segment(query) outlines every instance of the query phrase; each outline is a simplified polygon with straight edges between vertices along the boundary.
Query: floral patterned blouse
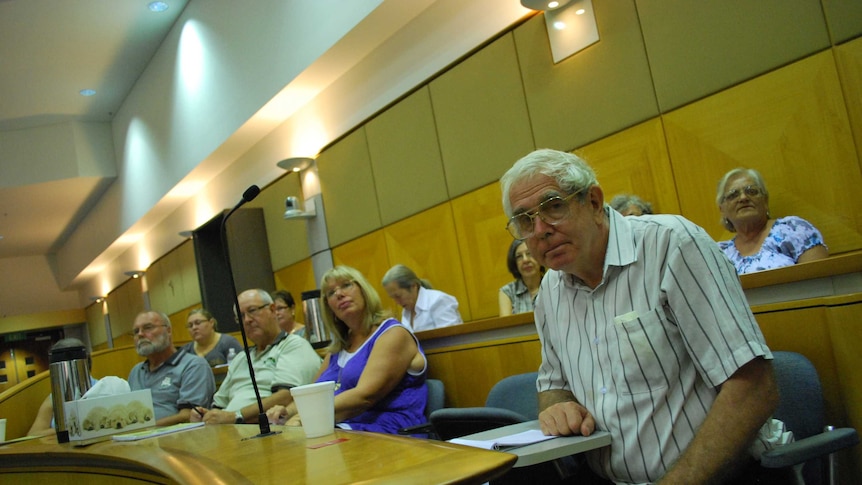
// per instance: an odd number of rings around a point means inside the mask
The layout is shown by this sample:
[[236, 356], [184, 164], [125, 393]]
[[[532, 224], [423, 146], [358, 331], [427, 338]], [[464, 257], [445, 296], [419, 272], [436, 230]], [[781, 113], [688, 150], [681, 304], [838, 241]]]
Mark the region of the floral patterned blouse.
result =
[[800, 256], [809, 249], [818, 245], [825, 245], [822, 235], [814, 226], [804, 219], [794, 216], [776, 219], [759, 252], [750, 256], [742, 256], [738, 251], [733, 240], [722, 241], [717, 244], [734, 265], [738, 274], [742, 274], [788, 266], [796, 264]]

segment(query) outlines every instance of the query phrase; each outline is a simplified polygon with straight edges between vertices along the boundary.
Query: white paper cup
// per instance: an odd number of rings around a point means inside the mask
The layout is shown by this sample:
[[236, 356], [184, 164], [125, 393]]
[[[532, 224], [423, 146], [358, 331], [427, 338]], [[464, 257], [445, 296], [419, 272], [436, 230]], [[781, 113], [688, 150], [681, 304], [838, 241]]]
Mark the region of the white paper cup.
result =
[[0, 442], [4, 442], [6, 440], [5, 435], [6, 437], [6, 425], [7, 421], [4, 417], [4, 419], [0, 419]]
[[325, 381], [317, 383], [290, 388], [290, 392], [296, 404], [300, 419], [307, 438], [314, 438], [334, 433], [334, 381]]

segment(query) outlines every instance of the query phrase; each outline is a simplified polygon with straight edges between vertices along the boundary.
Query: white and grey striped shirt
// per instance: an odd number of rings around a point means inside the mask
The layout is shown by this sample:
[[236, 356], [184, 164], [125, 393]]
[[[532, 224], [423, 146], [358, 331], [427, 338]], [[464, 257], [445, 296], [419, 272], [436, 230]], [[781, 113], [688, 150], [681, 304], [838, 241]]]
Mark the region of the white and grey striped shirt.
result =
[[602, 282], [593, 290], [572, 275], [557, 271], [547, 271], [535, 307], [535, 319], [542, 346], [542, 363], [537, 384], [537, 390], [566, 389], [595, 416], [597, 428], [612, 433], [612, 445], [588, 455], [592, 467], [615, 482], [634, 483], [654, 482], [663, 476], [690, 443], [716, 397], [718, 387], [738, 369], [757, 356], [772, 357], [743, 293], [735, 269], [704, 230], [680, 216], [668, 215], [625, 217], [606, 206], [610, 227]]

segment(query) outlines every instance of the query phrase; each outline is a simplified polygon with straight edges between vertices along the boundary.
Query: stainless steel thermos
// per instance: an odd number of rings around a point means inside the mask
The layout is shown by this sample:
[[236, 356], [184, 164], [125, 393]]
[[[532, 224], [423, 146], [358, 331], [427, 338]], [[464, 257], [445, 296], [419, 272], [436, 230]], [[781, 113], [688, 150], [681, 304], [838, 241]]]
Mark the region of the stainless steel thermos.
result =
[[59, 443], [69, 442], [69, 432], [66, 420], [64, 407], [66, 402], [81, 399], [91, 386], [88, 355], [86, 349], [82, 346], [50, 350], [49, 355], [49, 371], [51, 384], [53, 409], [57, 438]]
[[327, 344], [332, 339], [323, 322], [321, 310], [321, 294], [320, 290], [311, 290], [302, 293], [302, 301], [305, 324], [306, 338], [311, 342], [313, 347], [318, 348]]

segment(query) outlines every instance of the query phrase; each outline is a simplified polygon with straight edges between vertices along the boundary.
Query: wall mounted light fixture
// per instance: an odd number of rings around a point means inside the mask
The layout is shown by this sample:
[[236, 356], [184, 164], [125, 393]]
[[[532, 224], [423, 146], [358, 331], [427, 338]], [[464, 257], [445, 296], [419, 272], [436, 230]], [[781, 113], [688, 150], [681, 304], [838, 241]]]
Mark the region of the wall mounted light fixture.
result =
[[288, 158], [277, 162], [277, 166], [285, 170], [295, 172], [299, 172], [311, 166], [314, 162], [314, 158], [304, 157], [294, 157], [292, 158]]
[[145, 275], [145, 272], [140, 270], [135, 270], [133, 271], [128, 271], [124, 272], [125, 275], [135, 279], [139, 278]]
[[91, 300], [97, 303], [101, 303], [104, 302], [106, 297], [98, 296], [97, 296], [90, 297]]
[[574, 54], [595, 43], [599, 40], [598, 29], [593, 9], [592, 0], [561, 0], [557, 1], [543, 0], [521, 0], [522, 6], [535, 10], [543, 10], [554, 62], [558, 63]]

